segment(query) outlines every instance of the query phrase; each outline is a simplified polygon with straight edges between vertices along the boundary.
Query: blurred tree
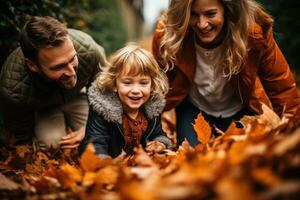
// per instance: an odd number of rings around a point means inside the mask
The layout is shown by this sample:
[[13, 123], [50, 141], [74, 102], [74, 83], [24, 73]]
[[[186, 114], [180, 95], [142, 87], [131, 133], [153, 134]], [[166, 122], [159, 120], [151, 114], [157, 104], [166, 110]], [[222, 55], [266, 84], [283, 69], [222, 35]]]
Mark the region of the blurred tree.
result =
[[100, 0], [94, 1], [90, 0], [88, 4], [86, 4], [86, 9], [82, 10], [81, 8], [81, 19], [74, 20], [70, 20], [71, 24], [70, 25], [71, 27], [75, 27], [84, 31], [88, 33], [100, 44], [104, 47], [107, 54], [110, 54], [122, 46], [126, 42], [128, 37], [126, 28], [125, 28], [123, 20], [119, 0], [109, 0], [111, 1], [104, 0]]
[[300, 73], [300, 63], [299, 59], [300, 53], [300, 14], [299, 10], [300, 6], [300, 0], [278, 0], [274, 1], [266, 0], [258, 0], [263, 6], [274, 18], [274, 32], [275, 38], [289, 63], [292, 69], [298, 74]]
[[82, 30], [88, 33], [100, 44], [104, 47], [107, 54], [109, 54], [123, 45], [127, 39], [127, 31], [123, 23], [118, 0], [112, 0], [108, 1], [104, 0], [99, 0], [95, 1], [91, 0], [31, 0], [6, 0], [1, 1], [0, 14], [0, 32], [1, 36], [0, 43], [0, 65], [1, 67], [5, 59], [18, 45], [18, 41], [19, 33], [21, 28], [29, 17], [35, 15], [43, 16], [48, 15], [54, 17], [67, 24], [69, 28], [74, 28]]

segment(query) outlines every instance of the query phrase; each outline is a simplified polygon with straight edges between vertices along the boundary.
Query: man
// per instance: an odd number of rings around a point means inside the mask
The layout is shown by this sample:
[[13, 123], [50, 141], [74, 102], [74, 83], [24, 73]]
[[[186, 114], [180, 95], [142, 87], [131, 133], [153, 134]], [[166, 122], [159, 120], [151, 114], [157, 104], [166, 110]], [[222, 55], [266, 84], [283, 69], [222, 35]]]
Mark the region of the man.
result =
[[51, 147], [73, 148], [77, 147], [84, 136], [88, 110], [88, 104], [86, 94], [86, 89], [106, 62], [103, 49], [88, 35], [80, 31], [72, 29], [67, 29], [62, 23], [51, 17], [32, 17], [25, 25], [21, 31], [20, 44], [21, 47], [12, 52], [3, 65], [0, 76], [0, 106], [3, 117], [4, 124], [4, 128], [8, 133], [13, 134], [17, 145], [18, 144], [30, 142], [34, 133], [39, 145], [43, 147]]

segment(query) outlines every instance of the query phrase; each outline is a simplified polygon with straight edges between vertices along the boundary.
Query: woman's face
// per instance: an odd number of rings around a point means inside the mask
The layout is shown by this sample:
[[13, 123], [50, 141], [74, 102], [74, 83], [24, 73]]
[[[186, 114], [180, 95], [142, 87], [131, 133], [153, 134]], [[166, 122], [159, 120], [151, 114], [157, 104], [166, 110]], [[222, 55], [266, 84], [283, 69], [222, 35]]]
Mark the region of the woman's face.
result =
[[189, 24], [196, 34], [198, 40], [201, 45], [202, 43], [204, 46], [209, 45], [216, 42], [219, 38], [223, 38], [221, 34], [222, 34], [222, 30], [224, 23], [224, 9], [222, 5], [219, 1], [220, 0], [195, 0], [193, 3], [191, 10], [191, 14]]

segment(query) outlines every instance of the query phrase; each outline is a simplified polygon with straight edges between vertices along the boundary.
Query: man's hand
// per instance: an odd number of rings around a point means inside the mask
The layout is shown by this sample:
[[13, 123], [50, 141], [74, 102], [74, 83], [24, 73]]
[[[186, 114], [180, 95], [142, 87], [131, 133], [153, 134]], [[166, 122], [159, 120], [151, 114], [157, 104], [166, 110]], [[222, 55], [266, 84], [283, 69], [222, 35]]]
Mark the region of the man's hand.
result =
[[150, 141], [152, 142], [148, 142], [146, 145], [146, 151], [148, 152], [159, 153], [165, 150], [166, 149], [166, 145], [158, 141]]
[[78, 130], [73, 132], [71, 130], [67, 130], [67, 135], [62, 137], [59, 143], [62, 149], [75, 148], [77, 148], [80, 144], [80, 143], [83, 139], [85, 135], [85, 127], [83, 127]]

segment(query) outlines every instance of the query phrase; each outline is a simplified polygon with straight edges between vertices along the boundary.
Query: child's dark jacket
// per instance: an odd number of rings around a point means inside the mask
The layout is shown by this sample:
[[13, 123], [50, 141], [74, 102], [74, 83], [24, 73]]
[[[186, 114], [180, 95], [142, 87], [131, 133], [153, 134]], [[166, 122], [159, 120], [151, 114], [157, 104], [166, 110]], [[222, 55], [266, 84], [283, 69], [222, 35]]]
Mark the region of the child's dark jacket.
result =
[[[113, 157], [118, 156], [126, 146], [125, 139], [123, 135], [122, 121], [123, 109], [120, 101], [116, 93], [104, 93], [98, 89], [94, 81], [88, 92], [88, 96], [90, 107], [85, 136], [79, 148], [79, 152], [82, 153], [84, 149], [89, 142], [92, 142], [97, 153], [101, 155], [107, 155]], [[155, 99], [150, 99], [143, 105], [142, 109], [148, 121], [148, 126], [146, 131], [143, 135], [141, 143], [144, 148], [147, 141], [151, 141], [156, 140], [165, 144], [167, 148], [171, 148], [172, 146], [170, 139], [165, 134], [162, 130], [161, 120], [160, 116], [165, 104], [165, 100], [162, 96]]]

